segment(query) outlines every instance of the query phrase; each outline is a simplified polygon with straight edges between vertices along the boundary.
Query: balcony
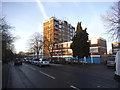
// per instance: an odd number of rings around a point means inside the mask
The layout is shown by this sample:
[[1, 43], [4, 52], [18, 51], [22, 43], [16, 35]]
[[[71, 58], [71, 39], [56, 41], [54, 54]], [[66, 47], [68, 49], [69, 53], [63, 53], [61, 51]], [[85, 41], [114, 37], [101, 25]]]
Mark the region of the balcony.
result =
[[56, 26], [54, 26], [54, 29], [60, 29]]

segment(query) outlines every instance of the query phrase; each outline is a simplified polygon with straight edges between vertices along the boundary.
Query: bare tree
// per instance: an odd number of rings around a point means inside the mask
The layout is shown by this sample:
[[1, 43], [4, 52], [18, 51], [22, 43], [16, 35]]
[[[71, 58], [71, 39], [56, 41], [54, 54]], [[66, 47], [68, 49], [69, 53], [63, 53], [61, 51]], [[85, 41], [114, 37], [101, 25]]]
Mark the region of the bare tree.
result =
[[37, 54], [37, 58], [39, 58], [40, 50], [42, 50], [43, 44], [43, 38], [41, 34], [37, 32], [35, 33], [30, 37], [29, 42], [29, 47], [30, 45], [29, 50], [30, 50], [34, 52], [34, 54]]
[[53, 51], [55, 43], [51, 38], [48, 38], [44, 36], [44, 52], [47, 51], [48, 51], [51, 58], [52, 58], [53, 54]]
[[0, 41], [1, 41], [0, 46], [2, 45], [2, 48], [1, 47], [0, 49], [2, 49], [1, 52], [2, 50], [2, 59], [4, 64], [4, 60], [6, 62], [7, 59], [12, 59], [13, 57], [14, 44], [13, 44], [15, 39], [17, 38], [13, 36], [11, 32], [11, 31], [15, 28], [8, 24], [8, 23], [5, 18], [5, 17], [1, 18], [0, 19], [0, 38], [1, 36]]
[[113, 6], [110, 7], [110, 11], [109, 11], [104, 15], [102, 17], [103, 20], [105, 24], [104, 24], [107, 29], [107, 34], [108, 32], [111, 36], [111, 39], [114, 40], [119, 40], [120, 36], [120, 1], [116, 2], [115, 2]]

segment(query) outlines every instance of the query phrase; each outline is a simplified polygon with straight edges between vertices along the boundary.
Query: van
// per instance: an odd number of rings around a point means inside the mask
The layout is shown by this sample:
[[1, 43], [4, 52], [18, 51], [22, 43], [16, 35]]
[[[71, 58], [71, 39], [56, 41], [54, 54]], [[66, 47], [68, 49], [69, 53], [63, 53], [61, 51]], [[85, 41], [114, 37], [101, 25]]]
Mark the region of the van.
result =
[[116, 79], [120, 81], [120, 51], [118, 51], [115, 58], [116, 67], [115, 68], [115, 79]]

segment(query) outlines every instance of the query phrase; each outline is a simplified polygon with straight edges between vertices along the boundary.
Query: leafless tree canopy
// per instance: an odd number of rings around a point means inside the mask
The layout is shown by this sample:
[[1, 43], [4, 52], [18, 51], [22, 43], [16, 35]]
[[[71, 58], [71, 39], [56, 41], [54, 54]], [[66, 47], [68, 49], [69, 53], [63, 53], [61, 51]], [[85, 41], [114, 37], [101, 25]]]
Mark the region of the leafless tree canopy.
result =
[[3, 47], [1, 48], [0, 49], [2, 52], [2, 58], [3, 62], [6, 62], [7, 59], [13, 59], [13, 57], [14, 53], [13, 55], [14, 49], [14, 40], [17, 38], [13, 36], [11, 32], [14, 28], [15, 27], [13, 27], [7, 22], [5, 17], [1, 18], [0, 19], [0, 47]]
[[104, 24], [107, 30], [107, 33], [111, 34], [111, 40], [118, 40], [120, 37], [120, 0], [119, 2], [115, 2], [113, 6], [111, 6], [109, 11], [103, 16], [102, 17], [102, 18], [104, 22]]
[[42, 50], [43, 44], [43, 38], [41, 34], [37, 32], [35, 33], [30, 37], [29, 42], [29, 49], [35, 54], [37, 54], [37, 58], [39, 58], [40, 50]]

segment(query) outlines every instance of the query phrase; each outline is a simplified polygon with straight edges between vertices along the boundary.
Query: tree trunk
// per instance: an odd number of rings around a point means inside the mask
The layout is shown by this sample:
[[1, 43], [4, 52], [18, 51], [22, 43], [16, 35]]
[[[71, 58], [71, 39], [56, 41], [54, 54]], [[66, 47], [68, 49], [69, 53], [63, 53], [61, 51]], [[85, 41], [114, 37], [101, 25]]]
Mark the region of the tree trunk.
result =
[[37, 52], [37, 58], [39, 58], [39, 52]]

